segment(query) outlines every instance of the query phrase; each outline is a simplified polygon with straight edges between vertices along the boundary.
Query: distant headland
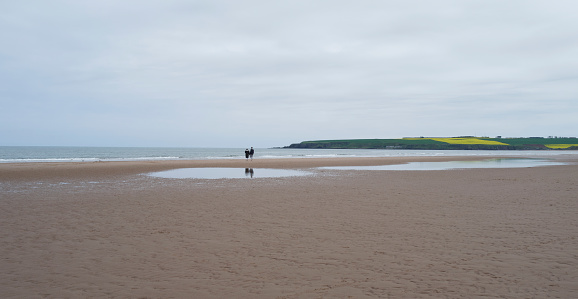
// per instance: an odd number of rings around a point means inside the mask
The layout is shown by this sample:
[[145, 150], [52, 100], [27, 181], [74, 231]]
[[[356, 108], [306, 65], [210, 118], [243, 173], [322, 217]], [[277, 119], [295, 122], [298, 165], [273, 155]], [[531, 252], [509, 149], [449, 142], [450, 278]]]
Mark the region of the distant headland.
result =
[[464, 136], [458, 137], [406, 137], [399, 139], [362, 139], [328, 140], [305, 141], [287, 146], [283, 148], [331, 149], [412, 149], [435, 150], [578, 150], [578, 138], [574, 137], [559, 137], [555, 136], [543, 137], [502, 138], [500, 135], [494, 138], [486, 137]]

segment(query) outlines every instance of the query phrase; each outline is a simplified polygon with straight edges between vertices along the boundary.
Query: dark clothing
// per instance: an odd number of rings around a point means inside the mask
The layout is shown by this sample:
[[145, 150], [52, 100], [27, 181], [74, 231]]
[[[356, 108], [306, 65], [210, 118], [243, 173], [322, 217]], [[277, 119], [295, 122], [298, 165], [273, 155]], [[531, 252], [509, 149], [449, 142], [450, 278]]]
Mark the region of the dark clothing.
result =
[[250, 152], [251, 151], [247, 150], [246, 149], [245, 154], [246, 159], [248, 159], [250, 154]]

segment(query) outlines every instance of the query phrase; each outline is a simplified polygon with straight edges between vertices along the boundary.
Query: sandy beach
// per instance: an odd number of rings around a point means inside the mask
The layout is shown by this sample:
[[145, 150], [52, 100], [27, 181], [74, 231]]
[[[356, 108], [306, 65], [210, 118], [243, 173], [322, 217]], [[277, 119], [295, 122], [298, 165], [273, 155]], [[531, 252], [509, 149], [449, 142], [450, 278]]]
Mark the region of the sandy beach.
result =
[[[472, 157], [344, 158], [309, 159], [229, 160], [0, 164], [0, 298], [573, 298], [578, 292], [578, 162], [564, 155], [555, 157], [575, 164], [529, 168], [408, 171], [315, 170], [321, 166], [384, 165], [415, 161], [439, 161], [477, 159]], [[298, 177], [226, 179], [168, 179], [149, 176], [150, 172], [189, 167], [245, 167], [254, 168], [308, 169], [316, 174]]]

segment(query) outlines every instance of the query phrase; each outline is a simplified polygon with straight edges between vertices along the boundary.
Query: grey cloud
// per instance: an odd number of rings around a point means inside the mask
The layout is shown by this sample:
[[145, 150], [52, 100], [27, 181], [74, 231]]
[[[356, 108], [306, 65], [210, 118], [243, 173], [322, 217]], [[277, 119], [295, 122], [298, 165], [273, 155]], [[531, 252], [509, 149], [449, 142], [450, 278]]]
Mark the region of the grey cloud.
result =
[[[4, 118], [1, 124], [20, 127], [20, 135], [34, 135], [27, 123], [35, 121], [49, 123], [58, 118], [102, 137], [94, 143], [110, 145], [127, 136], [138, 136], [127, 141], [138, 146], [146, 132], [161, 145], [197, 145], [192, 141], [178, 142], [179, 137], [167, 138], [172, 133], [189, 134], [206, 145], [224, 138], [261, 140], [263, 146], [278, 146], [268, 141], [334, 138], [396, 137], [427, 134], [448, 135], [480, 133], [491, 135], [537, 135], [539, 131], [554, 135], [573, 134], [574, 121], [559, 122], [556, 118], [576, 109], [578, 26], [574, 12], [578, 6], [571, 1], [357, 1], [90, 1], [40, 1], [3, 3], [0, 8], [0, 36], [7, 46], [0, 49], [0, 79], [7, 83], [0, 91], [0, 102], [21, 117]], [[35, 140], [18, 136], [3, 142], [36, 144]], [[109, 118], [111, 126], [96, 126], [91, 122]], [[123, 118], [137, 125], [123, 127]], [[533, 119], [540, 119], [542, 128], [536, 129]], [[407, 123], [412, 118], [412, 125], [397, 126], [393, 125]], [[107, 133], [118, 136], [107, 140]], [[46, 107], [54, 107], [46, 114]]]

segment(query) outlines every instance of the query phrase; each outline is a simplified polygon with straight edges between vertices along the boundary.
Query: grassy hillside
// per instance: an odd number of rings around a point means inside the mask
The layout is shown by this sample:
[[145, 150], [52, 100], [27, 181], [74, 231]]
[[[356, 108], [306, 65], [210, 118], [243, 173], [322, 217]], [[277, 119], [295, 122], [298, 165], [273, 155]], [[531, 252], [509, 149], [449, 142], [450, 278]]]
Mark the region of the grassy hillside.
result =
[[446, 138], [429, 137], [425, 138], [380, 139], [325, 140], [306, 141], [288, 146], [285, 148], [310, 148], [333, 149], [416, 149], [449, 150], [453, 149], [480, 150], [546, 150], [550, 149], [569, 150], [578, 150], [578, 138], [542, 138], [538, 137], [524, 138], [497, 138], [475, 137], [458, 137]]

